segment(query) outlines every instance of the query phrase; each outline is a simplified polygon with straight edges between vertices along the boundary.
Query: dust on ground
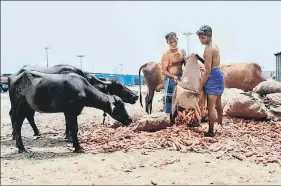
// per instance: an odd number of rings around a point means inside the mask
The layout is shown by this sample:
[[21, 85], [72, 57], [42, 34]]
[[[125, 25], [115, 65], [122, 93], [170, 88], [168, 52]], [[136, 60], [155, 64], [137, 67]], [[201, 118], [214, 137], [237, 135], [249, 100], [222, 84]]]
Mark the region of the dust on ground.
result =
[[[62, 113], [56, 114], [44, 114], [36, 113], [35, 117], [35, 121], [42, 135], [39, 139], [33, 139], [33, 130], [25, 119], [22, 129], [23, 142], [29, 152], [27, 153], [18, 154], [15, 141], [11, 140], [11, 125], [9, 115], [10, 103], [8, 93], [1, 93], [1, 184], [5, 185], [10, 184], [16, 185], [21, 184], [120, 184], [145, 184], [149, 185], [156, 184], [231, 184], [281, 184], [281, 167], [277, 164], [258, 165], [249, 161], [241, 161], [233, 158], [217, 159], [215, 155], [211, 153], [195, 153], [193, 152], [183, 153], [176, 151], [138, 149], [128, 152], [121, 151], [112, 153], [92, 153], [88, 152], [81, 154], [72, 153], [71, 143], [64, 141], [65, 120]], [[92, 108], [85, 108], [82, 113], [78, 118], [78, 122], [79, 126], [84, 126], [102, 123], [102, 111]], [[163, 108], [162, 93], [156, 93], [153, 102], [153, 112], [158, 112]], [[134, 105], [127, 104], [128, 111], [133, 115], [141, 115], [146, 114], [138, 102]], [[133, 87], [134, 90], [138, 90], [138, 87]], [[143, 86], [142, 91], [147, 91]]]

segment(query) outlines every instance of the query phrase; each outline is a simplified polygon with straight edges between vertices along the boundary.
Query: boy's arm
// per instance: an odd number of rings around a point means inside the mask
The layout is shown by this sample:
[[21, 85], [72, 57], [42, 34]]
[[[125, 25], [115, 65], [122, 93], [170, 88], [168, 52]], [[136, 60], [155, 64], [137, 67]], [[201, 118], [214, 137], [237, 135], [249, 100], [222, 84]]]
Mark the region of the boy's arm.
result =
[[212, 56], [212, 48], [208, 48], [206, 49], [205, 49], [204, 53], [205, 61], [204, 65], [205, 67], [205, 71], [204, 71], [202, 80], [200, 88], [202, 89], [200, 90], [202, 90], [208, 79], [211, 73]]

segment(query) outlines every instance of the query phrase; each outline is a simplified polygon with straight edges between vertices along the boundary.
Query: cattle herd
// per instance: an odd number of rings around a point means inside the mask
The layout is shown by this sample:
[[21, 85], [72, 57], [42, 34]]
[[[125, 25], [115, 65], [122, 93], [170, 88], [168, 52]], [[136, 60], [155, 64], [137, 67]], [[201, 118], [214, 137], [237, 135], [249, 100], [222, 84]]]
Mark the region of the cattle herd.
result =
[[[125, 107], [124, 103], [135, 104], [140, 97], [140, 103], [142, 107], [142, 101], [141, 84], [140, 87], [140, 96], [139, 96], [116, 79], [107, 80], [107, 79], [99, 79], [94, 76], [89, 75], [74, 66], [61, 64], [50, 67], [22, 67], [19, 71], [8, 78], [9, 94], [11, 104], [11, 108], [9, 113], [11, 120], [13, 130], [12, 135], [17, 147], [20, 153], [26, 151], [22, 141], [21, 130], [24, 119], [26, 118], [34, 131], [34, 135], [41, 135], [35, 123], [34, 118], [35, 111], [43, 113], [64, 113], [66, 125], [65, 132], [66, 138], [73, 141], [74, 152], [84, 152], [84, 149], [80, 146], [79, 141], [77, 136], [78, 130], [77, 116], [81, 113], [84, 107], [93, 107], [104, 111], [104, 115], [108, 114], [114, 119], [127, 126], [132, 122], [132, 120]], [[243, 64], [223, 65], [222, 69], [226, 76], [226, 88], [239, 88], [246, 91], [250, 90], [265, 79], [262, 74], [260, 66], [254, 63]], [[139, 70], [139, 76], [143, 72], [148, 90], [145, 100], [147, 113], [151, 115], [152, 109], [152, 102], [155, 91], [160, 91], [163, 89], [164, 79], [162, 72], [161, 66], [159, 62], [150, 62], [141, 66]]]
[[117, 80], [103, 81], [92, 76], [87, 75], [81, 70], [69, 65], [57, 65], [47, 68], [26, 68], [24, 67], [8, 78], [10, 100], [11, 104], [10, 114], [13, 131], [12, 136], [16, 141], [16, 145], [20, 152], [26, 151], [23, 144], [21, 134], [21, 128], [24, 120], [26, 117], [28, 121], [33, 129], [35, 135], [39, 135], [39, 131], [34, 121], [34, 117], [35, 111], [43, 113], [56, 113], [63, 112], [65, 116], [66, 126], [66, 137], [69, 138], [71, 136], [75, 150], [73, 152], [83, 152], [83, 148], [79, 144], [77, 136], [78, 128], [77, 117], [81, 112], [84, 106], [97, 108], [104, 111], [104, 113], [108, 113], [111, 117], [125, 125], [129, 125], [132, 121], [125, 107], [124, 102], [126, 103], [135, 104], [139, 97], [133, 92], [122, 84]]

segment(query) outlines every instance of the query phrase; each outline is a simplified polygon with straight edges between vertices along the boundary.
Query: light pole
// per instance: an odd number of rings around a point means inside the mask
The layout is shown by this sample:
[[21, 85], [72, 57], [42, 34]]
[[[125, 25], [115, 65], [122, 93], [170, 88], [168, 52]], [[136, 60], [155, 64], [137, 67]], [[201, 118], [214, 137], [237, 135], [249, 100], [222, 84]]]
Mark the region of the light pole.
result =
[[120, 65], [120, 69], [122, 75], [123, 74], [122, 69], [123, 64], [118, 64]]
[[84, 55], [78, 55], [76, 56], [80, 58], [80, 67], [82, 71], [82, 57], [84, 57]]
[[187, 52], [189, 56], [189, 36], [193, 34], [194, 33], [188, 32], [189, 33], [183, 32], [183, 35], [186, 35], [187, 39]]
[[46, 47], [45, 46], [46, 53], [47, 65], [48, 68], [48, 49], [50, 48]]

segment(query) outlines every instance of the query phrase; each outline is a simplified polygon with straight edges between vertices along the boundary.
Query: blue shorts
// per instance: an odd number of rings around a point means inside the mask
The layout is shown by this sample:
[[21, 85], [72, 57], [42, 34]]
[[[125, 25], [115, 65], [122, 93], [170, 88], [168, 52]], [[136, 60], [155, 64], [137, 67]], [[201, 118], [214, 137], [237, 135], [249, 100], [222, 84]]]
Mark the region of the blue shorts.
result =
[[210, 76], [208, 80], [204, 86], [205, 92], [209, 95], [216, 95], [220, 96], [224, 92], [225, 82], [224, 74], [221, 70], [220, 67], [214, 67], [216, 68], [212, 68]]

